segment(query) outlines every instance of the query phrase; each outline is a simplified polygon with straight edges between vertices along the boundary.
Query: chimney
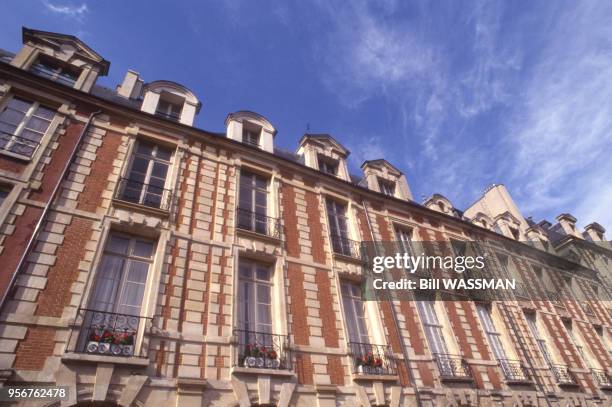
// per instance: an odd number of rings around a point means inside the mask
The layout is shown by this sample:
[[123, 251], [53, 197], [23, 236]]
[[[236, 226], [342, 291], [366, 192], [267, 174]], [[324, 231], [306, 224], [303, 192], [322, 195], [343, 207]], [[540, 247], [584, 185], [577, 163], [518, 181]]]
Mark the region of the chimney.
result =
[[590, 239], [590, 240], [594, 242], [598, 242], [605, 241], [605, 228], [601, 225], [595, 222], [591, 223], [585, 227], [585, 232]]
[[139, 97], [144, 83], [140, 78], [138, 73], [132, 70], [128, 70], [121, 85], [117, 86], [117, 93], [121, 96], [130, 99], [135, 99]]
[[571, 215], [572, 214], [563, 213], [556, 218], [566, 235], [571, 235], [580, 238], [582, 238], [581, 234], [577, 231], [576, 226], [576, 222], [577, 222], [576, 218]]

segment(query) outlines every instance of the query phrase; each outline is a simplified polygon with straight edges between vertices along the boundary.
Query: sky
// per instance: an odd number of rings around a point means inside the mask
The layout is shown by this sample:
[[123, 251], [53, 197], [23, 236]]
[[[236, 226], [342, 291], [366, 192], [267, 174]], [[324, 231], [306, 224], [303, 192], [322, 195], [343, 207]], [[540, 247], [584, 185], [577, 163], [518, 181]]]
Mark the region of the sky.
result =
[[351, 151], [349, 167], [358, 174], [363, 160], [385, 158], [405, 173], [417, 202], [437, 192], [447, 197], [459, 210], [469, 207], [491, 183], [505, 184], [524, 215], [551, 221], [560, 213], [573, 213], [581, 228], [595, 220], [612, 232], [612, 1], [365, 1], [307, 0], [298, 2], [276, 1], [109, 1], [34, 0], [3, 2], [3, 23], [0, 27], [0, 48], [17, 51], [21, 44], [21, 26], [76, 35], [111, 62], [110, 74], [98, 83], [115, 88], [129, 68], [139, 72], [145, 81], [168, 79], [181, 83], [193, 91], [203, 104], [195, 126], [212, 131], [223, 131], [226, 114], [239, 110], [251, 110], [266, 116], [278, 130], [274, 144], [293, 151], [305, 131], [331, 134]]

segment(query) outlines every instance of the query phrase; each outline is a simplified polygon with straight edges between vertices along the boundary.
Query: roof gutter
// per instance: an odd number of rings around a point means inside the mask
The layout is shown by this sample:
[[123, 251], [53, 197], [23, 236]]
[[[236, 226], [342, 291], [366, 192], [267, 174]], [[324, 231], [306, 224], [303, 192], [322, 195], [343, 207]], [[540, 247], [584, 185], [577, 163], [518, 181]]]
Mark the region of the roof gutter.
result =
[[17, 278], [19, 272], [25, 263], [35, 243], [47, 215], [51, 209], [51, 205], [60, 191], [62, 181], [65, 179], [77, 153], [81, 145], [85, 134], [86, 134], [90, 127], [94, 117], [100, 114], [100, 109], [90, 114], [86, 123], [81, 131], [77, 140], [72, 150], [69, 158], [65, 165], [48, 201], [47, 202], [36, 224], [31, 236], [15, 269], [6, 289], [2, 294], [0, 301], [0, 311], [3, 308], [10, 292]]

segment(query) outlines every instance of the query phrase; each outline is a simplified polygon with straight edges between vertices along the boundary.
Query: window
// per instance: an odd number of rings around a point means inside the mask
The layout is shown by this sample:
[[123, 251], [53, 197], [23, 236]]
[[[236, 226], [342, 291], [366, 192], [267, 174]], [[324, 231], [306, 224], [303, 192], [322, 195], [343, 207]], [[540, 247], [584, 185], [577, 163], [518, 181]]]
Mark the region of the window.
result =
[[249, 144], [253, 146], [258, 147], [260, 146], [260, 131], [256, 131], [251, 129], [244, 128], [243, 131], [243, 142], [247, 144]]
[[391, 181], [384, 180], [379, 178], [378, 181], [380, 192], [388, 196], [395, 196], [395, 183]]
[[241, 259], [239, 263], [239, 281], [238, 304], [238, 325], [239, 329], [252, 332], [267, 333], [272, 333], [272, 307], [271, 303], [272, 291], [271, 273], [270, 266], [245, 259]]
[[126, 179], [122, 180], [122, 184], [119, 190], [119, 198], [122, 200], [155, 208], [166, 210], [169, 208], [170, 200], [170, 192], [165, 189], [166, 180], [171, 163], [170, 162], [172, 155], [172, 150], [146, 141], [138, 141], [136, 144], [130, 170]]
[[2, 186], [0, 184], [0, 206], [2, 205], [8, 196], [10, 192], [10, 190], [8, 187]]
[[449, 354], [443, 332], [443, 326], [438, 319], [435, 308], [435, 303], [433, 300], [425, 299], [418, 299], [416, 303], [421, 318], [428, 343], [432, 354]]
[[175, 103], [162, 99], [160, 99], [156, 111], [156, 115], [179, 122], [182, 110], [182, 105]]
[[546, 362], [549, 366], [553, 366], [553, 360], [551, 355], [549, 351], [547, 343], [545, 339], [541, 337], [540, 332], [537, 326], [536, 318], [536, 314], [526, 314], [527, 323], [529, 327]]
[[346, 214], [346, 206], [334, 200], [328, 198], [326, 202], [330, 230], [332, 247], [335, 253], [351, 256], [353, 254], [350, 240], [348, 238], [348, 230]]
[[37, 62], [32, 65], [30, 71], [38, 75], [58, 82], [73, 88], [80, 74], [78, 68], [61, 62], [46, 56], [41, 56]]
[[97, 311], [109, 312], [137, 316], [141, 315], [141, 308], [150, 267], [153, 262], [156, 243], [150, 240], [114, 233], [110, 233], [97, 274], [93, 293], [90, 303], [90, 308]]
[[358, 283], [343, 281], [341, 284], [342, 297], [348, 332], [348, 338], [350, 342], [361, 343], [370, 343], [365, 312], [364, 304], [361, 298], [361, 289]]
[[410, 255], [413, 253], [412, 246], [412, 230], [398, 227], [395, 228], [396, 237], [398, 241], [399, 249], [402, 253], [406, 253]]
[[336, 160], [320, 155], [318, 157], [318, 166], [320, 171], [331, 175], [337, 176], [338, 172], [338, 163]]
[[237, 227], [243, 229], [265, 234], [269, 234], [267, 211], [268, 191], [268, 180], [260, 175], [242, 170], [240, 176], [239, 201], [237, 219]]
[[0, 151], [5, 151], [29, 158], [33, 156], [54, 117], [55, 112], [34, 102], [15, 97], [12, 97], [0, 113]]
[[446, 212], [446, 208], [444, 204], [445, 203], [439, 202], [438, 201], [438, 206], [441, 212]]
[[489, 343], [492, 349], [494, 355], [497, 360], [502, 360], [507, 359], [506, 353], [503, 346], [501, 339], [501, 334], [497, 332], [495, 326], [491, 317], [491, 311], [486, 305], [482, 304], [476, 304], [476, 306], [480, 320], [486, 334]]

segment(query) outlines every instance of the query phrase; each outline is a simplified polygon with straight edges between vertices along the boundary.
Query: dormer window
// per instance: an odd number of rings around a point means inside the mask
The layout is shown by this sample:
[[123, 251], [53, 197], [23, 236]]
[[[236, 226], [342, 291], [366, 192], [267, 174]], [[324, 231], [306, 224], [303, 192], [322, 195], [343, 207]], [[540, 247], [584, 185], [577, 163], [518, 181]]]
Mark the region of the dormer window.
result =
[[378, 180], [380, 192], [388, 196], [395, 196], [395, 183], [391, 181], [385, 180], [379, 178], [379, 180]]
[[55, 81], [63, 84], [67, 86], [74, 87], [75, 84], [80, 74], [79, 69], [75, 67], [54, 59], [47, 56], [42, 56], [31, 66], [30, 71], [38, 75]]
[[518, 229], [511, 227], [509, 227], [509, 229], [514, 239], [518, 241], [520, 237], [520, 235]]
[[170, 101], [166, 100], [160, 98], [155, 114], [164, 118], [175, 121], [179, 121], [181, 116], [182, 108], [182, 104], [174, 103]]
[[438, 206], [440, 211], [442, 212], [446, 212], [446, 210], [445, 206], [443, 202], [438, 202]]
[[255, 147], [259, 147], [260, 145], [260, 131], [256, 131], [252, 129], [244, 128], [243, 129], [243, 142], [247, 144], [251, 145]]
[[334, 176], [338, 176], [338, 161], [331, 158], [320, 155], [318, 157], [318, 166], [320, 171]]

